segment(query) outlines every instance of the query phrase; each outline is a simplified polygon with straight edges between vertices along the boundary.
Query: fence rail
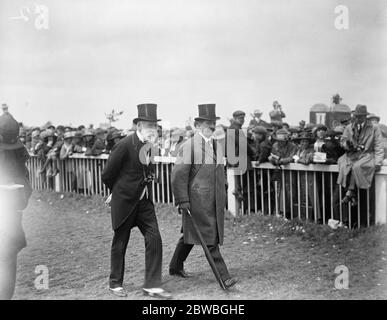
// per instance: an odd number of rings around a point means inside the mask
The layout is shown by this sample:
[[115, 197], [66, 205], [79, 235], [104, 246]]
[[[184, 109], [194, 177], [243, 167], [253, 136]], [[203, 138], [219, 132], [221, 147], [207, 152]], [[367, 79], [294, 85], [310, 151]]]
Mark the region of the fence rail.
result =
[[[290, 164], [279, 168], [268, 163], [258, 164], [252, 161], [252, 169], [241, 175], [236, 173], [232, 167], [227, 169], [228, 190], [227, 205], [228, 210], [234, 215], [257, 213], [268, 215], [282, 215], [289, 219], [304, 219], [325, 224], [331, 219], [339, 220], [351, 227], [369, 226], [378, 223], [386, 223], [387, 217], [387, 167], [385, 166], [375, 176], [374, 182], [369, 190], [359, 190], [357, 196], [357, 205], [353, 207], [342, 203], [344, 195], [343, 189], [336, 184], [338, 169], [337, 165], [329, 165], [315, 164], [306, 166], [301, 164]], [[60, 162], [59, 173], [52, 178], [38, 172], [41, 164], [36, 156], [32, 156], [27, 164], [33, 189], [38, 190], [50, 189], [59, 192], [73, 192], [85, 195], [96, 195], [107, 196], [110, 192], [101, 181], [101, 174], [109, 155], [90, 157], [80, 154]], [[171, 186], [171, 172], [175, 161], [174, 157], [155, 157], [156, 165], [156, 178], [153, 182], [152, 187], [153, 201], [157, 203], [166, 203], [175, 204]]]

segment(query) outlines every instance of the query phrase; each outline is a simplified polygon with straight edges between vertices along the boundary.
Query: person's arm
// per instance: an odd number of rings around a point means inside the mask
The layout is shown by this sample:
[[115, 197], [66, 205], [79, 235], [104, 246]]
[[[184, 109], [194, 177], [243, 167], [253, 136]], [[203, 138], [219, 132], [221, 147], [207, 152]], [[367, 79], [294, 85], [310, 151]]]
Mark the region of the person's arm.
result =
[[260, 152], [258, 158], [259, 163], [267, 162], [271, 152], [271, 146], [270, 144], [266, 142], [262, 142], [260, 145]]
[[382, 165], [384, 158], [384, 148], [383, 144], [381, 131], [379, 127], [377, 126], [375, 126], [373, 127], [374, 131], [374, 145], [375, 163], [376, 169], [379, 170]]
[[115, 182], [121, 170], [123, 163], [128, 160], [128, 145], [125, 140], [122, 140], [114, 146], [112, 150], [102, 173], [101, 177], [104, 184], [112, 191]]
[[176, 161], [171, 174], [171, 178], [172, 188], [176, 204], [179, 205], [185, 203], [189, 203], [189, 194], [188, 190], [189, 178], [192, 162], [192, 158], [193, 160], [195, 155], [191, 154], [193, 150], [191, 146], [192, 140], [189, 140], [183, 144], [179, 149]]
[[60, 160], [63, 160], [67, 158], [68, 156], [66, 150], [65, 145], [63, 144], [60, 151], [60, 155], [59, 156]]

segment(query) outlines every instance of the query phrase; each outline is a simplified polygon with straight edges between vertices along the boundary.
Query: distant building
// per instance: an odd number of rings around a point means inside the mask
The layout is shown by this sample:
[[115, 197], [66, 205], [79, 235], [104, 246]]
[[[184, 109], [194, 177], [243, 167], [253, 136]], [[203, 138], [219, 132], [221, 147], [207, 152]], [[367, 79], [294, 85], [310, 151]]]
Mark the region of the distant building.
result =
[[310, 123], [317, 124], [323, 124], [330, 128], [336, 123], [338, 123], [342, 120], [349, 118], [351, 115], [351, 111], [350, 107], [346, 105], [341, 103], [342, 98], [337, 94], [332, 97], [332, 103], [330, 107], [322, 103], [318, 103], [313, 105], [310, 110]]

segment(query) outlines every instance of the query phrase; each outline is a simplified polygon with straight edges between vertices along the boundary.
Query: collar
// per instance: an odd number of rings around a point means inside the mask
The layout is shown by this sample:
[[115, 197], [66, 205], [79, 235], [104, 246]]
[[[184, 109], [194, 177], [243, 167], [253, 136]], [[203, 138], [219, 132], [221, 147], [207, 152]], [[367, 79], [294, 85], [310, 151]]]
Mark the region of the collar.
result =
[[136, 129], [136, 133], [139, 139], [142, 143], [145, 143], [145, 140], [141, 133], [137, 130]]
[[212, 143], [212, 138], [210, 137], [211, 138], [207, 138], [201, 133], [203, 132], [198, 132], [200, 136], [204, 139], [207, 144], [208, 142]]

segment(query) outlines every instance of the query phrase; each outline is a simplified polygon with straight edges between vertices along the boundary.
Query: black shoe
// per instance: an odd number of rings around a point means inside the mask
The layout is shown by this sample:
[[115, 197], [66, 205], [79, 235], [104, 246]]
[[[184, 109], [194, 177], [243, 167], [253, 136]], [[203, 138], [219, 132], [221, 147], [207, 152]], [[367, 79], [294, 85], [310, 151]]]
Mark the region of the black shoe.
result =
[[188, 274], [184, 269], [180, 270], [169, 269], [169, 274], [172, 275], [178, 276], [184, 278], [188, 278], [192, 276], [193, 275]]
[[239, 280], [236, 278], [232, 277], [224, 281], [224, 286], [225, 284], [226, 289], [228, 289], [234, 286]]

